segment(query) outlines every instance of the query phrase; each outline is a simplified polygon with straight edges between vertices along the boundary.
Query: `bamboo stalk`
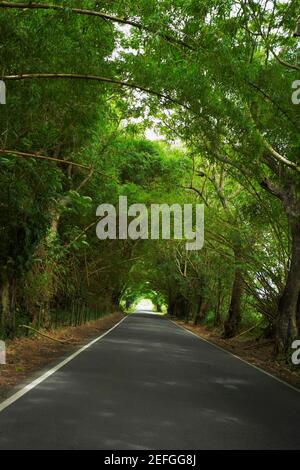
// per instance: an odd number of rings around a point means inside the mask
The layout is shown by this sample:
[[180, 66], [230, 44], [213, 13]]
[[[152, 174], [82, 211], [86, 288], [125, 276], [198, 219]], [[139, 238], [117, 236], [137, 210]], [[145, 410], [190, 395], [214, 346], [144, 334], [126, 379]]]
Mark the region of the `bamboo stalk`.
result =
[[28, 153], [14, 150], [0, 149], [0, 154], [22, 158], [33, 158], [46, 160], [58, 162], [68, 165], [70, 165], [82, 168], [91, 170], [92, 169], [88, 166], [83, 164], [76, 163], [68, 160], [64, 160], [59, 158], [47, 156], [40, 155], [36, 153]]
[[60, 340], [52, 337], [35, 329], [35, 328], [25, 325], [19, 325], [19, 327], [25, 328], [29, 330], [33, 331], [38, 334], [42, 336], [57, 342], [64, 343], [62, 344], [70, 343], [70, 341], [64, 340]]

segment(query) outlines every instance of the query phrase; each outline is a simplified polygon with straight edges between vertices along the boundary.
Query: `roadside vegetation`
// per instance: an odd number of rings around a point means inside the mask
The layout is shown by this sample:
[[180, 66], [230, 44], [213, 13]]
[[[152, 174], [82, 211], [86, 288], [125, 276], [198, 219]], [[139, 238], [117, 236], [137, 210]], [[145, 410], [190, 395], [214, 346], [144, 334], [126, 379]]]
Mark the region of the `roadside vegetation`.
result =
[[[127, 310], [141, 298], [149, 298], [158, 310], [165, 309], [174, 318], [191, 324], [211, 326], [226, 340], [248, 331], [253, 337], [271, 341], [273, 355], [289, 362], [292, 341], [300, 335], [300, 174], [299, 105], [292, 103], [292, 85], [299, 77], [299, 37], [294, 36], [300, 5], [299, 1], [155, 0], [100, 2], [83, 0], [51, 3], [41, 1], [37, 3], [0, 2], [0, 73], [6, 85], [7, 103], [0, 107], [0, 335], [2, 339], [24, 335], [24, 325], [40, 329], [80, 325], [121, 309]], [[117, 205], [120, 194], [128, 196], [128, 203], [205, 204], [205, 242], [202, 251], [186, 251], [184, 240], [99, 240], [96, 236], [96, 209], [102, 202]]]

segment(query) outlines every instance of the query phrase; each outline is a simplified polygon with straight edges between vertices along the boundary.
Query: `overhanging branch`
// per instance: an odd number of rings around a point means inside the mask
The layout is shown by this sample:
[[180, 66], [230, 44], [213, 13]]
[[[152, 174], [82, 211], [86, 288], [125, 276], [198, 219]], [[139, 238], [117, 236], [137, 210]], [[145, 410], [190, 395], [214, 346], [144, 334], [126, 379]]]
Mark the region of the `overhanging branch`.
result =
[[14, 150], [0, 149], [0, 154], [12, 157], [23, 158], [33, 158], [38, 159], [55, 162], [59, 163], [89, 170], [89, 174], [87, 176], [79, 186], [76, 190], [78, 192], [87, 181], [92, 177], [94, 173], [102, 176], [106, 178], [111, 179], [117, 182], [117, 179], [112, 175], [107, 174], [91, 166], [86, 165], [73, 162], [73, 161], [63, 159], [55, 157], [41, 155], [38, 153], [28, 153]]
[[184, 41], [177, 38], [169, 34], [156, 31], [155, 28], [151, 28], [143, 25], [138, 22], [125, 18], [123, 18], [107, 14], [106, 13], [88, 9], [77, 8], [69, 7], [58, 5], [42, 3], [28, 2], [12, 2], [0, 1], [0, 8], [17, 9], [34, 9], [49, 10], [66, 12], [70, 12], [75, 14], [91, 16], [97, 17], [105, 20], [121, 24], [129, 25], [138, 29], [157, 34], [167, 41], [184, 47], [190, 50], [196, 50]]
[[58, 162], [66, 165], [70, 165], [90, 170], [92, 168], [86, 165], [73, 162], [68, 160], [64, 160], [59, 158], [47, 156], [44, 156], [37, 153], [28, 153], [12, 150], [0, 149], [0, 154], [8, 156], [13, 156], [19, 158], [32, 158], [45, 160], [50, 161]]
[[5, 81], [12, 81], [34, 79], [69, 79], [86, 80], [102, 82], [110, 84], [115, 84], [120, 86], [129, 88], [137, 90], [153, 95], [157, 97], [168, 101], [180, 106], [190, 111], [192, 110], [186, 105], [170, 96], [139, 85], [124, 81], [111, 78], [93, 75], [84, 74], [62, 73], [27, 73], [25, 74], [18, 74], [2, 76], [1, 79]]
[[283, 201], [284, 201], [285, 194], [283, 190], [272, 182], [267, 178], [265, 178], [260, 182], [261, 187], [268, 191], [271, 194]]
[[285, 157], [280, 154], [267, 142], [265, 138], [263, 138], [263, 141], [266, 147], [269, 151], [273, 158], [279, 162], [284, 164], [292, 169], [297, 170], [295, 171], [300, 172], [300, 167], [295, 163], [289, 160]]

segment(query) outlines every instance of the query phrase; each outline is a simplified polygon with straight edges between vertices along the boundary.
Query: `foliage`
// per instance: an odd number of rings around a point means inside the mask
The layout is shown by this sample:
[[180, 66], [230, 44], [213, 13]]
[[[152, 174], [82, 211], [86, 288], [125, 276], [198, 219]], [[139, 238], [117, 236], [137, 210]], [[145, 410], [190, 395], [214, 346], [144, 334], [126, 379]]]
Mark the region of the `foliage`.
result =
[[[76, 7], [90, 10], [90, 15], [75, 13], [70, 2], [64, 1], [61, 8], [36, 9], [34, 3], [25, 9], [0, 8], [1, 45], [0, 66], [2, 77], [7, 78], [8, 105], [0, 107], [0, 146], [7, 153], [0, 156], [0, 281], [2, 301], [1, 321], [4, 334], [15, 334], [18, 312], [27, 312], [28, 321], [47, 323], [51, 311], [67, 309], [71, 301], [78, 299], [91, 310], [107, 311], [133, 303], [144, 294], [156, 303], [168, 305], [170, 314], [196, 322], [206, 320], [218, 326], [224, 323], [224, 335], [233, 336], [243, 324], [262, 322], [275, 337], [277, 351], [286, 353], [292, 339], [298, 335], [300, 323], [300, 247], [299, 108], [291, 103], [292, 84], [299, 76], [299, 42], [292, 35], [300, 2], [183, 0], [97, 2], [81, 0]], [[96, 208], [102, 201], [117, 205], [119, 195], [127, 195], [130, 203], [204, 203], [206, 208], [205, 247], [199, 252], [187, 252], [181, 241], [109, 240], [99, 242], [95, 236]], [[25, 80], [24, 74], [80, 74], [95, 79], [29, 77]], [[145, 137], [152, 124], [164, 137], [164, 142], [153, 142]], [[96, 12], [107, 15], [104, 21]]]

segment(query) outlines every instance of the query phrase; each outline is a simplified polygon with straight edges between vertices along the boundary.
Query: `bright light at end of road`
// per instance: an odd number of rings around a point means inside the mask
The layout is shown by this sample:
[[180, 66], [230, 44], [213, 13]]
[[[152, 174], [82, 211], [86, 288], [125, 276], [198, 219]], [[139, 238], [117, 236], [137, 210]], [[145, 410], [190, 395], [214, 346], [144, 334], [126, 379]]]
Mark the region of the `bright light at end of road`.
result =
[[137, 310], [150, 310], [150, 311], [154, 310], [154, 305], [150, 299], [143, 299], [141, 300], [140, 300], [136, 307]]

